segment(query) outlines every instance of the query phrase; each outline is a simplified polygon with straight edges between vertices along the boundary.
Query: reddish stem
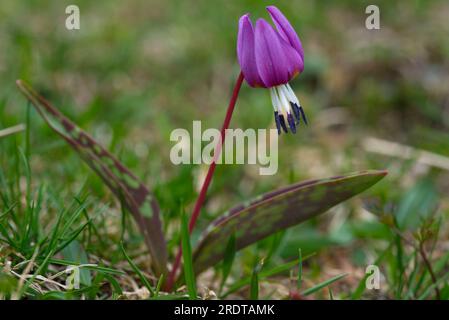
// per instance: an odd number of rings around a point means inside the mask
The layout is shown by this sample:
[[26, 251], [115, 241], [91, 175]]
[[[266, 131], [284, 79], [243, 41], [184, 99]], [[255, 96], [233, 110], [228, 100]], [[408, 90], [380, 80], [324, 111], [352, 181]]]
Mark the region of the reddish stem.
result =
[[[242, 84], [244, 79], [242, 72], [241, 71], [234, 87], [233, 92], [221, 130], [221, 140], [215, 148], [213, 161], [209, 167], [208, 171], [195, 204], [193, 212], [189, 222], [189, 232], [191, 233], [199, 216], [201, 208], [203, 204], [216, 167], [216, 162], [221, 152], [222, 146], [225, 140], [225, 130], [229, 128], [229, 126], [238, 96]], [[166, 285], [166, 290], [171, 291], [180, 265], [182, 254], [182, 247], [180, 244], [178, 251], [173, 267], [169, 275]]]

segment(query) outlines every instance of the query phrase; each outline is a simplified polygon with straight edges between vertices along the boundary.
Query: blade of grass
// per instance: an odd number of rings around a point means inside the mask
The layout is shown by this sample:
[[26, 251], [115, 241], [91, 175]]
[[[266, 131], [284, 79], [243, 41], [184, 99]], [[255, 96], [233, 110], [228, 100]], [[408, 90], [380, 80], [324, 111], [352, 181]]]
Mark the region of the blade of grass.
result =
[[447, 252], [444, 254], [438, 259], [433, 263], [433, 268], [435, 273], [437, 274], [444, 270], [447, 267], [449, 259], [449, 252]]
[[12, 212], [12, 210], [16, 207], [16, 203], [13, 204], [2, 213], [0, 215], [0, 220], [7, 216], [8, 214]]
[[298, 251], [298, 275], [297, 286], [298, 290], [301, 289], [302, 283], [302, 252], [300, 248]]
[[116, 279], [110, 275], [109, 274], [105, 274], [105, 277], [110, 285], [113, 292], [112, 295], [113, 299], [118, 299], [123, 293], [123, 291], [120, 285]]
[[414, 265], [409, 277], [408, 278], [407, 284], [408, 290], [406, 296], [405, 294], [406, 299], [409, 299], [415, 296], [414, 288], [413, 283], [414, 279], [415, 281], [417, 276], [419, 269], [420, 271], [420, 265], [418, 261], [418, 253], [415, 251], [413, 255], [413, 257]]
[[[63, 218], [68, 210], [69, 209], [65, 208], [60, 211], [60, 212], [56, 221], [56, 223], [52, 229], [49, 240], [48, 247], [46, 248], [47, 252], [52, 250], [57, 247], [57, 243], [59, 236], [59, 230], [62, 223]], [[47, 237], [46, 237], [41, 241], [45, 241]]]
[[155, 291], [155, 295], [153, 296], [158, 297], [159, 295], [159, 293], [161, 288], [164, 281], [164, 276], [162, 273], [160, 277], [159, 277]]
[[94, 278], [92, 282], [92, 285], [89, 290], [87, 294], [89, 300], [94, 300], [97, 296], [98, 292], [99, 292], [101, 287], [101, 283], [105, 277], [103, 273], [99, 272], [98, 272]]
[[127, 254], [123, 245], [123, 242], [120, 242], [119, 246], [123, 255], [128, 262], [131, 267], [136, 274], [137, 274], [139, 278], [145, 286], [149, 291], [152, 297], [153, 295], [154, 297], [154, 291], [151, 285], [147, 279], [138, 267]]
[[170, 294], [168, 295], [160, 295], [156, 297], [152, 298], [152, 300], [188, 300], [189, 298], [189, 296], [184, 294]]
[[446, 282], [449, 277], [449, 272], [442, 276], [434, 283], [426, 288], [422, 295], [418, 297], [418, 300], [423, 300], [427, 298], [432, 292], [435, 292], [435, 289], [439, 287], [438, 286]]
[[[85, 207], [82, 211], [84, 216], [87, 221], [90, 221], [89, 226], [89, 238], [87, 242], [88, 243], [90, 243], [90, 233], [92, 232], [97, 238], [100, 246], [104, 248], [105, 246], [106, 248], [106, 244], [99, 232], [97, 227], [95, 223], [93, 223]], [[85, 201], [81, 201], [78, 197], [74, 197], [75, 201], [79, 204], [77, 205], [81, 205]], [[101, 210], [99, 210], [98, 214], [102, 213], [101, 212]]]
[[70, 235], [67, 240], [66, 240], [60, 245], [56, 248], [55, 253], [57, 253], [64, 249], [66, 247], [75, 240], [82, 231], [89, 225], [90, 221], [87, 221]]
[[[274, 267], [269, 270], [260, 272], [259, 276], [259, 281], [261, 280], [289, 270], [294, 267], [299, 263], [299, 259], [294, 260], [286, 263], [279, 266]], [[229, 289], [220, 298], [224, 298], [251, 283], [251, 277], [247, 277], [231, 285]], [[303, 261], [307, 260], [315, 254], [310, 254], [302, 258]]]
[[20, 234], [22, 239], [21, 242], [21, 249], [25, 248], [28, 244], [30, 242], [28, 238], [30, 231], [29, 232], [30, 223], [32, 220], [33, 208], [32, 210], [31, 191], [31, 170], [29, 164], [28, 159], [25, 153], [21, 147], [18, 148], [18, 153], [25, 169], [26, 192], [26, 204], [25, 208], [24, 217], [20, 226]]
[[31, 107], [31, 103], [32, 102], [28, 101], [26, 111], [26, 126], [25, 145], [25, 154], [27, 159], [30, 159], [31, 150], [30, 135], [30, 125], [31, 121], [30, 120]]
[[401, 237], [398, 235], [395, 236], [396, 256], [396, 263], [397, 269], [396, 267], [397, 273], [396, 271], [395, 279], [397, 284], [395, 290], [396, 299], [398, 299], [401, 297], [403, 289], [404, 266], [403, 251], [403, 245]]
[[232, 267], [234, 260], [236, 252], [236, 244], [235, 233], [232, 233], [227, 245], [224, 256], [224, 258], [222, 266], [222, 278], [220, 286], [219, 293], [221, 293], [225, 283], [228, 277]]
[[258, 300], [259, 296], [259, 278], [258, 276], [263, 267], [263, 259], [258, 263], [257, 263], [253, 270], [251, 278], [250, 291], [250, 299], [253, 300]]
[[190, 299], [193, 300], [197, 298], [197, 293], [196, 289], [195, 276], [193, 266], [192, 254], [187, 216], [183, 209], [182, 216], [182, 227], [181, 231], [182, 249], [183, 264], [185, 281], [186, 283]]
[[272, 236], [272, 240], [270, 248], [267, 254], [267, 256], [265, 260], [265, 264], [268, 264], [271, 260], [271, 259], [274, 255], [280, 246], [285, 236], [286, 232], [286, 230], [282, 230], [282, 231], [276, 233]]
[[305, 296], [312, 294], [316, 292], [345, 277], [349, 274], [348, 273], [344, 273], [336, 276], [324, 281], [313, 287], [306, 290], [301, 294]]
[[[113, 275], [125, 275], [125, 272], [124, 272], [120, 270], [116, 270], [111, 268], [100, 266], [94, 266], [90, 265], [83, 268], [103, 273], [107, 273]], [[64, 266], [78, 266], [81, 264], [80, 263], [73, 261], [53, 258], [49, 260], [49, 263]], [[36, 260], [39, 262], [39, 259]]]
[[39, 275], [46, 269], [50, 259], [54, 254], [54, 251], [50, 250], [50, 251], [45, 258], [36, 271], [30, 279], [26, 280], [24, 285], [19, 292], [19, 298], [20, 298], [25, 294], [29, 287], [33, 282], [38, 275]]

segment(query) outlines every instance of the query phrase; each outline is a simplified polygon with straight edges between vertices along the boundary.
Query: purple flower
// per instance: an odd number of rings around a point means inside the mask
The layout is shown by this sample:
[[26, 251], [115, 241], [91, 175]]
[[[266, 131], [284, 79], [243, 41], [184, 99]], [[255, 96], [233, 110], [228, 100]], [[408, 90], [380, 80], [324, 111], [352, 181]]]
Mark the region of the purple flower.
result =
[[243, 15], [239, 21], [239, 28], [237, 44], [237, 53], [240, 66], [245, 79], [250, 86], [268, 88], [270, 91], [278, 133], [281, 134], [281, 128], [288, 133], [286, 119], [292, 133], [296, 133], [296, 127], [302, 119], [307, 124], [306, 116], [297, 98], [288, 82], [304, 70], [304, 53], [300, 39], [287, 19], [276, 7], [270, 5], [267, 9], [276, 27], [276, 31], [265, 19], [258, 19], [254, 28], [248, 14]]

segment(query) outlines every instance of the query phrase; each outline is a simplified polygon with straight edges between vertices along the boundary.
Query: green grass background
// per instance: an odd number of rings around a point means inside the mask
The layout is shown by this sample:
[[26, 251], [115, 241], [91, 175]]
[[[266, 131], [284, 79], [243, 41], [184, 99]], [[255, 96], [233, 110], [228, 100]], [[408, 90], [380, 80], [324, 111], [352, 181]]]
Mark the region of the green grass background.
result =
[[[204, 128], [221, 126], [233, 83], [239, 72], [235, 51], [238, 17], [249, 11], [253, 17], [269, 17], [263, 8], [269, 4], [276, 4], [291, 21], [301, 38], [305, 51], [305, 71], [291, 83], [308, 115], [310, 125], [299, 129], [297, 135], [282, 135], [279, 141], [279, 172], [273, 176], [259, 176], [257, 165], [219, 165], [208, 196], [208, 201], [198, 225], [198, 231], [212, 219], [231, 207], [258, 194], [299, 180], [324, 177], [365, 169], [389, 169], [390, 176], [364, 195], [380, 199], [380, 210], [365, 211], [359, 198], [339, 206], [320, 218], [294, 228], [283, 234], [278, 245], [275, 236], [238, 253], [230, 278], [231, 282], [251, 275], [255, 263], [273, 251], [267, 267], [296, 258], [299, 247], [304, 254], [317, 253], [308, 263], [303, 279], [315, 283], [343, 272], [352, 273], [336, 290], [339, 297], [377, 297], [416, 298], [428, 291], [433, 294], [432, 282], [414, 248], [378, 218], [389, 214], [421, 220], [434, 214], [439, 224], [429, 249], [433, 264], [440, 264], [438, 278], [444, 279], [447, 266], [444, 248], [448, 240], [447, 227], [449, 176], [447, 171], [393, 156], [384, 156], [366, 151], [366, 137], [376, 137], [436, 153], [449, 163], [449, 21], [449, 4], [444, 1], [251, 1], [117, 1], [17, 1], [3, 0], [0, 5], [0, 129], [27, 122], [27, 103], [15, 87], [15, 80], [20, 78], [30, 82], [62, 111], [112, 151], [155, 192], [160, 201], [171, 254], [175, 253], [180, 237], [180, 205], [186, 205], [186, 212], [191, 212], [197, 193], [199, 179], [205, 175], [206, 166], [176, 166], [170, 163], [170, 132], [178, 127], [192, 130], [192, 120], [201, 120]], [[17, 245], [0, 244], [0, 269], [32, 259], [35, 248], [32, 242], [53, 233], [59, 214], [66, 209], [67, 231], [59, 236], [67, 238], [90, 218], [91, 222], [69, 247], [76, 254], [73, 258], [103, 265], [126, 275], [91, 270], [84, 283], [85, 290], [68, 296], [45, 286], [44, 292], [23, 290], [25, 295], [36, 297], [79, 298], [82, 294], [92, 298], [124, 297], [123, 291], [132, 291], [132, 283], [143, 286], [123, 256], [118, 244], [123, 235], [127, 245], [127, 251], [142, 270], [148, 271], [148, 258], [141, 238], [131, 220], [123, 218], [118, 204], [109, 191], [68, 146], [48, 128], [34, 111], [30, 111], [28, 131], [0, 139], [1, 214], [7, 212], [13, 204], [17, 222]], [[273, 128], [274, 122], [268, 91], [243, 86], [231, 125], [235, 128]], [[365, 265], [378, 260], [384, 276], [382, 290], [358, 294], [356, 288], [363, 279]], [[265, 296], [280, 298], [292, 285], [287, 272], [266, 284]], [[65, 6], [77, 3], [81, 12], [81, 30], [69, 32], [65, 27]], [[381, 14], [381, 30], [365, 30], [365, 7], [377, 3]], [[40, 198], [40, 214], [29, 213], [29, 203]], [[36, 255], [42, 261], [52, 252], [50, 243]], [[213, 272], [200, 280], [205, 286], [214, 287]], [[59, 267], [52, 265], [38, 272], [55, 274]], [[416, 231], [403, 231], [406, 238], [416, 239]], [[8, 214], [0, 217], [2, 225], [12, 223]], [[16, 279], [5, 271], [4, 275], [17, 288]], [[72, 253], [67, 252], [57, 257], [68, 260]], [[418, 265], [416, 274], [412, 274], [414, 262]], [[28, 219], [36, 219], [31, 228]], [[67, 218], [78, 214], [73, 222]], [[244, 290], [239, 296], [249, 297]]]

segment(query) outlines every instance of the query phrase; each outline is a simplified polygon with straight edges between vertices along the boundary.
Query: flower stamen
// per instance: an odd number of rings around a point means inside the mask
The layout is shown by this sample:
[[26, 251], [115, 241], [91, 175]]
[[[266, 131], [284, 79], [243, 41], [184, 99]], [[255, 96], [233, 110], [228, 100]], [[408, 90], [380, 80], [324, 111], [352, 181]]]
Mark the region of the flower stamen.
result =
[[298, 124], [299, 125], [302, 120], [307, 125], [307, 119], [300, 103], [289, 84], [289, 83], [277, 86], [270, 88], [270, 92], [274, 113], [276, 125], [279, 134], [283, 131], [288, 134], [288, 127], [292, 133], [296, 133]]
[[299, 108], [299, 110], [300, 112], [303, 120], [306, 125], [308, 125], [308, 122], [304, 111], [301, 105]]
[[295, 120], [294, 121], [293, 117], [291, 113], [288, 113], [287, 117], [290, 128], [293, 134], [294, 133], [295, 135], [296, 131]]
[[293, 108], [295, 115], [299, 122], [301, 117], [302, 119], [307, 126], [308, 123], [307, 118], [303, 109], [300, 103], [289, 84], [287, 82], [286, 86], [287, 90], [288, 90], [290, 95], [292, 98], [291, 102], [293, 102], [292, 108]]
[[279, 115], [278, 111], [275, 111], [274, 113], [276, 126], [278, 133], [279, 136], [281, 134], [280, 121]]
[[285, 119], [283, 115], [284, 114], [280, 114], [279, 116], [280, 124], [285, 133], [288, 133], [288, 130], [286, 124]]

